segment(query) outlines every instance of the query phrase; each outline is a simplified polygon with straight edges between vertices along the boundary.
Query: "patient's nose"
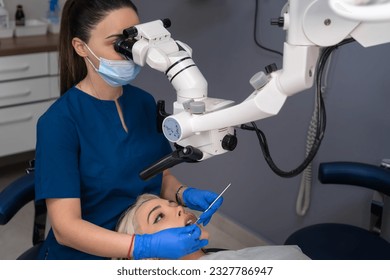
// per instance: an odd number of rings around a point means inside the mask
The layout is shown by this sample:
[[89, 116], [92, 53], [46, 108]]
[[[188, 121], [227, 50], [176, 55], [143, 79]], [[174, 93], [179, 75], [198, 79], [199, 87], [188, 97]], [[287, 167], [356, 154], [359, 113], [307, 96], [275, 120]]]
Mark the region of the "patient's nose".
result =
[[184, 208], [181, 206], [177, 206], [176, 212], [177, 210], [177, 216], [182, 217], [184, 213]]

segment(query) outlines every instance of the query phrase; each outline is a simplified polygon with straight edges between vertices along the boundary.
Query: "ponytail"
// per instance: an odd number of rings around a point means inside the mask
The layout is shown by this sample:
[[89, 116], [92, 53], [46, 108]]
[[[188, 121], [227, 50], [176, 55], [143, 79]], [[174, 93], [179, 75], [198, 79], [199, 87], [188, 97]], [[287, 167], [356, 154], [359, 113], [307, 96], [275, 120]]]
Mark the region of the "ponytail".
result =
[[60, 84], [60, 90], [61, 96], [70, 88], [81, 81], [86, 75], [87, 71], [85, 64], [83, 60], [75, 51], [72, 45], [72, 40], [75, 34], [73, 34], [72, 30], [75, 26], [74, 27], [75, 23], [72, 19], [72, 9], [73, 11], [77, 0], [67, 0], [64, 6], [61, 20], [60, 33], [59, 50]]

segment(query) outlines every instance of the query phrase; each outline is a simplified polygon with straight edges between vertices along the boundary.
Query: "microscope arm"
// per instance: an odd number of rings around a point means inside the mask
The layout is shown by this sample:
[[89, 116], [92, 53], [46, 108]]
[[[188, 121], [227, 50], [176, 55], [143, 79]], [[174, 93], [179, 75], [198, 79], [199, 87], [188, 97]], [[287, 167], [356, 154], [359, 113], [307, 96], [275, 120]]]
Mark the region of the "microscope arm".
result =
[[[129, 46], [117, 50], [141, 66], [148, 65], [152, 68], [164, 73], [176, 91], [177, 99], [173, 107], [173, 114], [163, 119], [162, 130], [166, 138], [180, 147], [190, 147], [201, 153], [201, 158], [198, 152], [196, 162], [233, 150], [237, 143], [234, 126], [263, 119], [278, 114], [287, 98], [313, 86], [319, 56], [322, 48], [337, 45], [346, 39], [352, 38], [363, 46], [368, 47], [390, 42], [390, 15], [383, 20], [379, 21], [352, 19], [339, 15], [331, 5], [332, 0], [289, 0], [283, 8], [282, 15], [278, 20], [278, 25], [285, 29], [287, 33], [283, 56], [283, 66], [281, 70], [273, 69], [266, 73], [260, 72], [254, 75], [250, 81], [255, 91], [240, 104], [234, 105], [235, 101], [211, 98], [207, 97], [207, 82], [192, 59], [192, 49], [182, 42], [173, 40], [167, 28], [170, 24], [167, 20], [150, 22], [134, 26], [124, 31], [126, 37], [131, 38]], [[180, 162], [173, 156], [175, 160], [168, 156], [167, 160], [171, 162]], [[159, 162], [161, 166], [167, 163]]]
[[[281, 70], [268, 73], [259, 72], [252, 78], [251, 83], [256, 89], [248, 98], [238, 105], [230, 105], [218, 110], [207, 110], [207, 103], [206, 110], [199, 113], [194, 113], [190, 110], [181, 110], [166, 118], [163, 124], [163, 129], [166, 137], [173, 142], [188, 145], [208, 142], [199, 140], [203, 132], [234, 126], [258, 120], [275, 115], [279, 112], [287, 97], [291, 96], [313, 86], [317, 64], [321, 48], [337, 45], [344, 40], [352, 37], [363, 46], [367, 47], [390, 42], [390, 16], [387, 21], [375, 22], [365, 22], [343, 18], [333, 11], [327, 1], [319, 0], [290, 0], [286, 5], [282, 19], [283, 27], [287, 32], [286, 42], [284, 43], [283, 66]], [[200, 99], [196, 101], [204, 102]]]
[[316, 64], [319, 56], [319, 47], [315, 46], [292, 46], [285, 42], [284, 47], [284, 62], [283, 69], [271, 73], [267, 75], [262, 72], [257, 73], [252, 80], [252, 84], [256, 90], [245, 100], [241, 103], [224, 109], [211, 112], [205, 114], [195, 115], [185, 111], [178, 114], [167, 117], [166, 120], [175, 119], [181, 130], [181, 134], [177, 141], [184, 139], [195, 133], [252, 122], [278, 114], [287, 97], [312, 87], [313, 83]]
[[349, 19], [353, 20], [366, 21], [372, 21], [376, 22], [389, 20], [390, 16], [390, 0], [329, 0], [330, 6], [334, 12], [343, 17]]

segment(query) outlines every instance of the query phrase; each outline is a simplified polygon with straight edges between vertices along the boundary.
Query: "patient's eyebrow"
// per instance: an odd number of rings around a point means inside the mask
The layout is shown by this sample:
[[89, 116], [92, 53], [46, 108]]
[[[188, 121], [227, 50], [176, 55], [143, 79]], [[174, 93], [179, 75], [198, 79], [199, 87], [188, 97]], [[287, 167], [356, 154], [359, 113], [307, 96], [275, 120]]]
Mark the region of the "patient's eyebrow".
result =
[[161, 205], [158, 205], [154, 207], [149, 213], [147, 218], [147, 222], [150, 223], [149, 220], [151, 214], [158, 209], [161, 208]]

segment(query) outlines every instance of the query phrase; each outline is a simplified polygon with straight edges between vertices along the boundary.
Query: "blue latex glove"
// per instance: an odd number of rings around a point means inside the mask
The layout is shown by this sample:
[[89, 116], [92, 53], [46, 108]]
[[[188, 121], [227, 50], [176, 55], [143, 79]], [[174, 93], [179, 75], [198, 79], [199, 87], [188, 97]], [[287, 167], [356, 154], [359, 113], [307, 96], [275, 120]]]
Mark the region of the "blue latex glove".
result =
[[[218, 194], [209, 191], [196, 189], [191, 187], [188, 188], [183, 191], [183, 200], [186, 206], [191, 209], [201, 211], [205, 211], [213, 201], [217, 198]], [[198, 224], [202, 224], [202, 222], [205, 227], [208, 224], [212, 216], [218, 209], [222, 205], [223, 201], [223, 197], [220, 197], [214, 204], [207, 212], [201, 214], [199, 218]]]
[[200, 240], [201, 230], [197, 225], [193, 224], [194, 225], [183, 227], [166, 229], [153, 234], [148, 234], [136, 235], [134, 242], [133, 258], [136, 259], [158, 258], [167, 259], [179, 259], [179, 258], [199, 250], [208, 244], [208, 240], [206, 239]]

